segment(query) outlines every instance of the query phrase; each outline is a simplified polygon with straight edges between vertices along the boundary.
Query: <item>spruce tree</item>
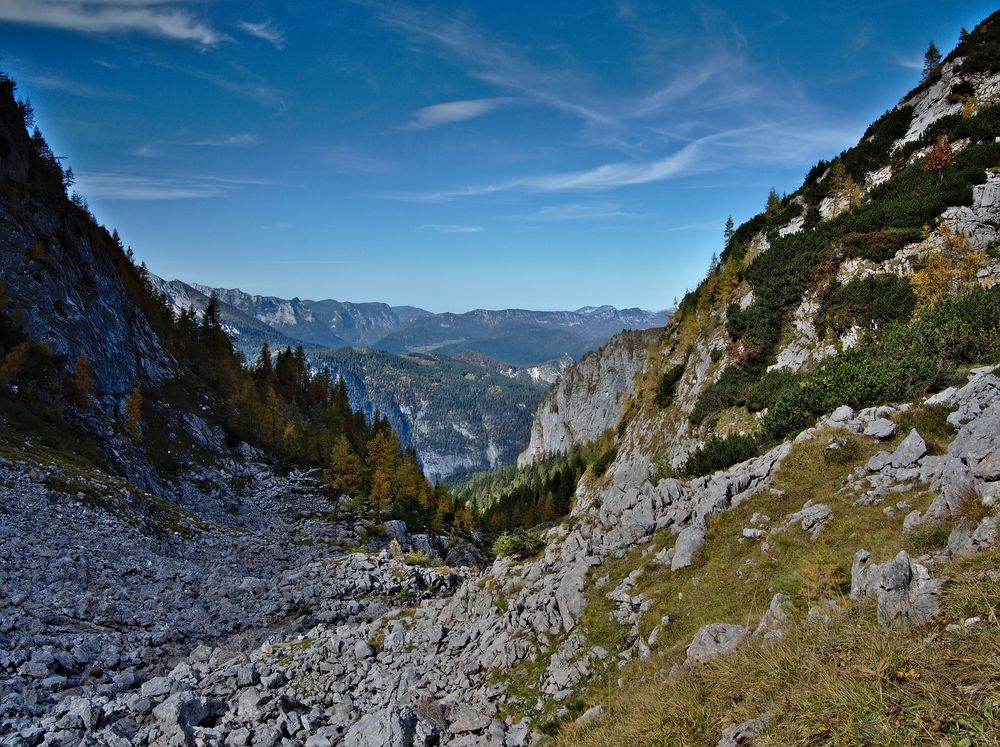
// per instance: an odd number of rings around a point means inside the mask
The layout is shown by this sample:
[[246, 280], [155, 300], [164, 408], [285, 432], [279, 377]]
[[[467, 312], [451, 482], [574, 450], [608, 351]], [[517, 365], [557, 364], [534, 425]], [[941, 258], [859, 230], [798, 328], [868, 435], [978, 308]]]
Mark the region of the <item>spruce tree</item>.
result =
[[942, 57], [940, 51], [932, 39], [924, 55], [923, 78], [926, 80], [933, 73], [940, 63]]

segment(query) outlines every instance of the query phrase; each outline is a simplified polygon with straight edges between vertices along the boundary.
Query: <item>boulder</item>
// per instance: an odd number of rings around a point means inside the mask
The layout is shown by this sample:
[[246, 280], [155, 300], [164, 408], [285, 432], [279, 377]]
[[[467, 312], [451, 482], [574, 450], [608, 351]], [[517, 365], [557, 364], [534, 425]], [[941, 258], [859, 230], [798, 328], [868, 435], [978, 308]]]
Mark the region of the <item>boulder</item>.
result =
[[413, 711], [409, 706], [398, 709], [390, 708], [374, 713], [363, 715], [347, 732], [344, 739], [345, 747], [412, 747], [416, 721]]
[[749, 720], [725, 730], [721, 739], [715, 747], [738, 747], [742, 745], [751, 745], [764, 729], [772, 718], [771, 714], [767, 713], [757, 718]]
[[182, 691], [172, 695], [153, 709], [153, 716], [169, 734], [180, 730], [187, 733], [204, 719], [208, 713], [205, 700], [194, 692], [188, 691]]
[[885, 626], [892, 625], [914, 626], [925, 624], [934, 618], [938, 611], [937, 597], [944, 580], [931, 578], [926, 567], [911, 560], [907, 552], [902, 551], [894, 558], [882, 564], [872, 564], [868, 551], [862, 549], [855, 554], [852, 567], [851, 598], [855, 600], [871, 597], [877, 599], [877, 612], [879, 623]]
[[464, 706], [457, 709], [452, 713], [451, 720], [448, 729], [452, 734], [461, 734], [472, 732], [480, 731], [490, 726], [491, 720], [488, 716], [478, 709], [470, 706]]
[[688, 526], [678, 534], [674, 548], [674, 553], [671, 563], [671, 571], [691, 566], [696, 552], [703, 546], [705, 539], [705, 531], [699, 526]]
[[714, 623], [702, 627], [695, 635], [687, 649], [686, 665], [705, 663], [720, 655], [729, 653], [737, 649], [751, 633], [750, 629], [736, 624]]
[[912, 429], [906, 437], [892, 454], [891, 465], [897, 468], [905, 468], [916, 464], [920, 458], [924, 456], [927, 452], [927, 447], [925, 442], [916, 429]]
[[892, 438], [897, 433], [897, 428], [895, 423], [887, 418], [879, 418], [874, 421], [865, 429], [864, 434], [877, 440], [882, 441]]

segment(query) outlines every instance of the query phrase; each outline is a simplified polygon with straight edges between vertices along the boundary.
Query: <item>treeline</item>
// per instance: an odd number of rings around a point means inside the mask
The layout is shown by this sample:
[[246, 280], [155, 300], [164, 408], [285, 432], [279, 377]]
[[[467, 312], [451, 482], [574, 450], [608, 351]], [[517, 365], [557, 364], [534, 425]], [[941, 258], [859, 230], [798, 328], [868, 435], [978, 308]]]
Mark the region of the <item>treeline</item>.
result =
[[550, 453], [524, 467], [510, 466], [488, 471], [474, 473], [453, 489], [456, 502], [470, 506], [475, 515], [475, 525], [492, 534], [519, 529], [527, 529], [558, 520], [570, 513], [577, 484], [589, 468], [595, 474], [606, 469], [614, 455], [611, 432], [597, 441], [573, 445], [567, 453]]

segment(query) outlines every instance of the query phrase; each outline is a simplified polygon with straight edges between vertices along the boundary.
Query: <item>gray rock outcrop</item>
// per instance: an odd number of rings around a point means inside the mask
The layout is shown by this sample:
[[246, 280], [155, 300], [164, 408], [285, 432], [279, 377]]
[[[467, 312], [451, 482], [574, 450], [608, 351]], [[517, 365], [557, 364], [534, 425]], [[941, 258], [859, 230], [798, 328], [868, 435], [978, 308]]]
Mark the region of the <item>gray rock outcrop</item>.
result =
[[646, 365], [647, 348], [662, 332], [655, 330], [621, 332], [602, 347], [584, 356], [580, 361], [566, 369], [540, 400], [534, 413], [529, 444], [517, 461], [522, 466], [547, 453], [566, 452], [573, 444], [594, 439], [618, 424], [626, 399], [635, 394], [635, 377]]
[[906, 551], [902, 551], [894, 558], [881, 564], [873, 564], [869, 553], [862, 549], [855, 554], [852, 566], [851, 599], [875, 598], [877, 602], [877, 613], [879, 624], [886, 625], [918, 626], [930, 622], [938, 612], [938, 596], [944, 580], [932, 579], [926, 567], [912, 560]]

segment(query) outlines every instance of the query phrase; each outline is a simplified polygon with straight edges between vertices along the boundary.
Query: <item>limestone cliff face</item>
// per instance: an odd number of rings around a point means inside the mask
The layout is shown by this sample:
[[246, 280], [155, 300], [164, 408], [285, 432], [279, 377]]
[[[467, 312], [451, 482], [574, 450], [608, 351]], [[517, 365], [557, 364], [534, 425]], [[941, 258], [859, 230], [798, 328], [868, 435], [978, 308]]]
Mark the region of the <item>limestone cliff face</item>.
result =
[[660, 329], [621, 332], [605, 345], [566, 369], [542, 398], [535, 410], [528, 447], [520, 456], [518, 464], [522, 466], [547, 453], [567, 451], [573, 444], [599, 437], [604, 431], [617, 425], [627, 398], [635, 394], [635, 379], [645, 366], [648, 348], [661, 334]]
[[0, 93], [0, 281], [5, 287], [11, 307], [21, 311], [29, 336], [48, 343], [53, 353], [64, 357], [66, 367], [71, 369], [82, 352], [90, 359], [98, 395], [109, 402], [127, 395], [137, 382], [156, 385], [168, 377], [174, 365], [125, 287], [119, 267], [128, 263], [105, 230], [97, 227], [85, 210], [70, 202], [46, 160], [28, 134], [9, 86]]

